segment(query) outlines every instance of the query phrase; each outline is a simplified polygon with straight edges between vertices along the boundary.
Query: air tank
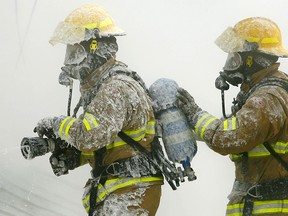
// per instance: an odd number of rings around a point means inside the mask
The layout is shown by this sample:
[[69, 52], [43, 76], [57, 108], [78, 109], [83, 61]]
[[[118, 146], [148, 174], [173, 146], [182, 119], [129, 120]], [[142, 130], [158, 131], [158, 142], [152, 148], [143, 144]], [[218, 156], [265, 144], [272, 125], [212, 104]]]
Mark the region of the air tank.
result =
[[150, 97], [152, 98], [154, 110], [156, 115], [157, 123], [157, 134], [161, 137], [164, 144], [165, 150], [168, 157], [172, 162], [182, 164], [184, 171], [188, 177], [188, 181], [194, 180], [196, 178], [193, 171], [191, 167], [191, 162], [197, 151], [197, 144], [187, 120], [185, 116], [181, 110], [176, 106], [177, 93], [179, 86], [174, 80], [163, 78], [157, 80], [150, 86], [149, 91]]

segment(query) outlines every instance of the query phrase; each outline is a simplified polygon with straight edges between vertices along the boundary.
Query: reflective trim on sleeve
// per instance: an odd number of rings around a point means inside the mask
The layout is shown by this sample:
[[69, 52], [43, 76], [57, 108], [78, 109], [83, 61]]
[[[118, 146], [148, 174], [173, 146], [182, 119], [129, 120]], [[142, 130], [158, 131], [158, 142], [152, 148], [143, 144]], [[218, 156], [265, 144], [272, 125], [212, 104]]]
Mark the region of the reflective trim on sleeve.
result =
[[227, 119], [223, 121], [223, 129], [226, 131], [236, 130], [237, 126], [237, 124], [236, 117], [232, 117], [232, 118]]
[[[254, 215], [264, 215], [265, 213], [268, 214], [284, 213], [288, 213], [288, 200], [269, 200], [267, 201], [254, 201], [254, 205], [252, 213]], [[226, 211], [226, 216], [242, 216], [243, 214], [243, 209], [244, 205], [245, 204], [242, 203], [238, 204], [228, 205]]]
[[98, 125], [98, 123], [95, 117], [93, 117], [95, 116], [89, 113], [85, 113], [83, 120], [83, 122], [85, 126], [87, 131], [91, 131], [90, 130], [97, 127]]
[[69, 116], [67, 117], [61, 122], [60, 127], [58, 132], [61, 139], [62, 138], [67, 138], [68, 136], [69, 130], [72, 125], [77, 119], [78, 118], [73, 118]]
[[201, 137], [203, 140], [204, 134], [207, 128], [210, 124], [216, 120], [218, 119], [216, 118], [210, 114], [208, 113], [207, 113], [201, 117], [197, 122], [195, 126], [195, 133]]
[[155, 134], [155, 121], [150, 121], [147, 123], [146, 130], [146, 134], [153, 134], [151, 135]]
[[[106, 196], [118, 189], [120, 189], [129, 186], [141, 183], [147, 183], [157, 181], [163, 181], [163, 177], [142, 177], [138, 178], [118, 178], [107, 180], [104, 185], [104, 186], [101, 184], [98, 185], [98, 190], [96, 202], [98, 203], [106, 198]], [[90, 208], [90, 192], [87, 196], [82, 199], [82, 202], [84, 207], [87, 212], [89, 212]]]

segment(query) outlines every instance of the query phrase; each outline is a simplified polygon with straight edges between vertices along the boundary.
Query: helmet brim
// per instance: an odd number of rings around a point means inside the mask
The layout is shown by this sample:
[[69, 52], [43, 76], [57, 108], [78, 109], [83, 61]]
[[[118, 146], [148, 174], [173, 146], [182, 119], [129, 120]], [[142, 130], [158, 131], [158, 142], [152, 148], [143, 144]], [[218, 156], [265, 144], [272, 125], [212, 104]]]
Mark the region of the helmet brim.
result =
[[118, 27], [114, 26], [109, 28], [110, 29], [104, 29], [100, 31], [96, 31], [98, 32], [97, 37], [94, 33], [94, 31], [90, 31], [88, 32], [85, 27], [80, 27], [71, 23], [64, 22], [60, 22], [57, 26], [50, 40], [49, 41], [50, 44], [54, 45], [58, 43], [67, 44], [73, 45], [81, 42], [82, 41], [86, 41], [92, 38], [100, 37], [119, 36], [127, 35], [126, 34], [123, 30]]

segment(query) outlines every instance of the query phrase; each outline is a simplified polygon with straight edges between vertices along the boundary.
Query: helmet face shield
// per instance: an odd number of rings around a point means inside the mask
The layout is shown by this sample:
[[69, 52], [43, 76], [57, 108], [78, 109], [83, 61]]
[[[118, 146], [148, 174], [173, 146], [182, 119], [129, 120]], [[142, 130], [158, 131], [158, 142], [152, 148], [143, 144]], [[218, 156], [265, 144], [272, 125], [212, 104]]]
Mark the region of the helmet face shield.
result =
[[221, 49], [225, 52], [228, 53], [239, 52], [243, 50], [243, 48], [245, 41], [242, 37], [237, 34], [232, 27], [229, 27], [216, 39], [215, 44]]
[[68, 44], [66, 50], [65, 58], [64, 63], [64, 65], [79, 65], [86, 57], [87, 59], [87, 54], [84, 47], [83, 46], [79, 44], [71, 45]]
[[235, 71], [240, 68], [243, 62], [241, 57], [240, 54], [235, 52], [236, 53], [229, 53], [227, 59], [223, 68], [224, 71]]
[[241, 52], [257, 50], [261, 51], [261, 52], [280, 57], [288, 57], [288, 50], [282, 45], [282, 41], [281, 32], [277, 24], [270, 20], [266, 18], [262, 17], [252, 17], [239, 21], [233, 28], [229, 27], [217, 38], [215, 42], [217, 46], [227, 53], [237, 52]]

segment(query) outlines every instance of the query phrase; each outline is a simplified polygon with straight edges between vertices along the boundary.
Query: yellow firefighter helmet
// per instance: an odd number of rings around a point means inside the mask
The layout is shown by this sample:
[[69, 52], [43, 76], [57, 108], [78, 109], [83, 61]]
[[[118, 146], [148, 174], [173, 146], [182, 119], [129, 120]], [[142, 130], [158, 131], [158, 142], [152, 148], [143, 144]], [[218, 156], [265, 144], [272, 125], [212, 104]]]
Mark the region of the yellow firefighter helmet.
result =
[[229, 27], [216, 39], [215, 43], [224, 51], [228, 53], [235, 52], [241, 52], [246, 51], [257, 50], [280, 57], [288, 57], [288, 50], [282, 46], [282, 41], [281, 32], [277, 24], [269, 19], [262, 17], [252, 17], [239, 21], [233, 28]]
[[114, 21], [103, 7], [93, 4], [87, 4], [89, 5], [84, 5], [76, 9], [69, 14], [64, 21], [59, 23], [54, 32], [54, 33], [49, 42], [53, 45], [57, 43], [71, 44], [72, 45], [78, 43], [82, 41], [86, 41], [92, 38], [102, 37], [117, 36], [125, 35], [124, 31], [116, 26]]

